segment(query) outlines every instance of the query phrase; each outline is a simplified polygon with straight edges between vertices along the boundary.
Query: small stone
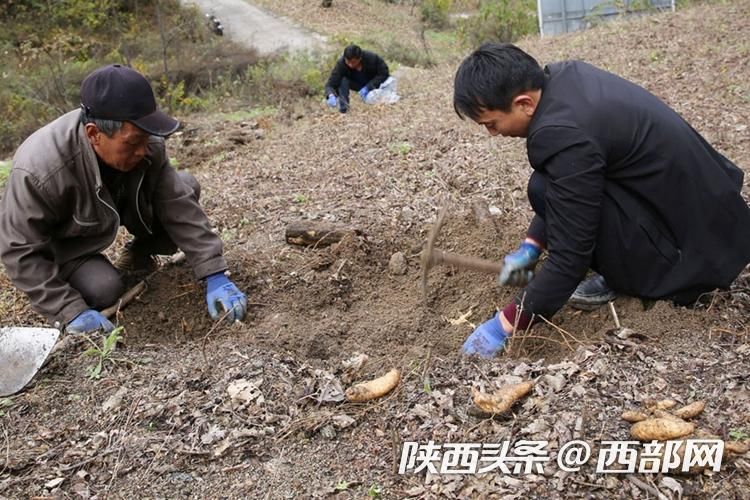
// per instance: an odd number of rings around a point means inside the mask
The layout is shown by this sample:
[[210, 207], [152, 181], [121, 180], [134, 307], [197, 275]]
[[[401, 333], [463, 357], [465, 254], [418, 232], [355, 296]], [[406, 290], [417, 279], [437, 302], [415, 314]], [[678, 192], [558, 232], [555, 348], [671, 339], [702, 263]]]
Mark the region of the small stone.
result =
[[407, 262], [405, 257], [402, 252], [395, 252], [391, 257], [389, 263], [389, 272], [394, 275], [405, 275], [407, 271]]
[[324, 437], [328, 439], [335, 439], [337, 433], [336, 432], [335, 428], [331, 425], [326, 425], [320, 429], [320, 434]]

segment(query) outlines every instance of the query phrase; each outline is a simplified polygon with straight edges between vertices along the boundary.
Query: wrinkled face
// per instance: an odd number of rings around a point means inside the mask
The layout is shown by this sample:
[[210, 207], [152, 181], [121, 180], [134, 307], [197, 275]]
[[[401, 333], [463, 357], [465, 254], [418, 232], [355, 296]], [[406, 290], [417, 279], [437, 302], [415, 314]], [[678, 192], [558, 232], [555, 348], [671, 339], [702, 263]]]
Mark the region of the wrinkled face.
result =
[[112, 168], [126, 173], [136, 168], [146, 154], [150, 135], [129, 122], [124, 122], [122, 127], [110, 137], [103, 133], [92, 123], [86, 124], [86, 134], [90, 141], [95, 152], [103, 162]]
[[361, 58], [352, 58], [350, 59], [345, 59], [345, 64], [351, 69], [359, 71], [362, 69]]

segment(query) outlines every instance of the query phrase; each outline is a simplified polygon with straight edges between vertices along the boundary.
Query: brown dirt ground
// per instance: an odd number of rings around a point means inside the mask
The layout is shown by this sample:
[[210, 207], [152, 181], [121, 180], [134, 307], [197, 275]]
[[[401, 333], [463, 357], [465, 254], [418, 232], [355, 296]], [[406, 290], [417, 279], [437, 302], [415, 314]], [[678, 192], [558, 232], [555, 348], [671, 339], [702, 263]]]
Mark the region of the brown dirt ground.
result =
[[[552, 453], [575, 436], [596, 447], [601, 440], [627, 439], [628, 428], [619, 416], [624, 409], [637, 408], [648, 398], [708, 401], [698, 426], [726, 439], [750, 435], [750, 400], [748, 328], [750, 272], [743, 273], [730, 291], [714, 294], [705, 305], [689, 310], [661, 302], [646, 311], [639, 300], [620, 297], [615, 303], [622, 324], [649, 337], [634, 346], [615, 345], [604, 334], [614, 324], [606, 308], [587, 313], [566, 309], [527, 336], [515, 338], [509, 352], [490, 362], [462, 359], [457, 352], [473, 326], [448, 322], [469, 312], [467, 321], [477, 325], [509, 300], [516, 290], [497, 288], [493, 276], [442, 268], [430, 272], [428, 301], [424, 302], [420, 286], [419, 251], [438, 210], [448, 196], [452, 207], [438, 243], [444, 249], [497, 260], [517, 245], [532, 214], [525, 199], [525, 180], [529, 173], [523, 141], [487, 137], [483, 129], [457, 119], [451, 107], [451, 79], [458, 60], [450, 59], [430, 70], [401, 68], [400, 103], [387, 107], [366, 107], [356, 102], [345, 117], [308, 101], [301, 112], [252, 123], [222, 122], [211, 116], [187, 116], [185, 131], [169, 141], [173, 155], [202, 181], [204, 207], [224, 240], [233, 278], [249, 294], [250, 314], [243, 324], [213, 325], [205, 311], [203, 293], [187, 266], [168, 266], [150, 279], [148, 291], [119, 315], [126, 337], [98, 381], [87, 378], [86, 340], [75, 339], [54, 356], [26, 391], [2, 402], [0, 417], [0, 497], [119, 498], [294, 498], [299, 497], [380, 498], [600, 498], [623, 497], [748, 498], [750, 462], [742, 456], [725, 464], [720, 472], [686, 476], [595, 474], [593, 463], [569, 475], [550, 465], [543, 475], [400, 475], [393, 473], [402, 441], [496, 443], [509, 439], [547, 439]], [[750, 168], [750, 97], [747, 30], [750, 0], [741, 0], [601, 26], [588, 32], [541, 40], [525, 39], [519, 44], [544, 63], [564, 58], [581, 58], [641, 83], [677, 109], [712, 143], [741, 166]], [[398, 366], [404, 375], [398, 389], [384, 399], [365, 404], [326, 402], [332, 388], [352, 382], [341, 362], [363, 352], [371, 358], [355, 379], [366, 379]], [[538, 381], [534, 391], [509, 417], [483, 419], [471, 413], [470, 390], [475, 384], [489, 389], [515, 377]], [[335, 223], [362, 231], [329, 248], [305, 249], [284, 243], [285, 226], [300, 219]], [[1, 325], [42, 323], [1, 273]], [[338, 22], [311, 18], [337, 15], [342, 26], [365, 24], [352, 8], [306, 15], [310, 24], [332, 33]], [[494, 225], [476, 225], [471, 207], [476, 201], [495, 208]], [[233, 400], [226, 390], [242, 378], [254, 388], [245, 400]], [[389, 258], [398, 251], [407, 257], [406, 275], [389, 273]], [[290, 0], [288, 16], [298, 15], [303, 0]]]

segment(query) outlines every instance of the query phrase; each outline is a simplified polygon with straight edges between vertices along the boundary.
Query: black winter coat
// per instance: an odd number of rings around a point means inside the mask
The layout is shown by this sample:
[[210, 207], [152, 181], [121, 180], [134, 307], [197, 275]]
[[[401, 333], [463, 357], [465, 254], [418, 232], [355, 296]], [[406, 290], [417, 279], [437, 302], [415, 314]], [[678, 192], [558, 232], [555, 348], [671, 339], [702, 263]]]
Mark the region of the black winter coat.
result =
[[545, 200], [545, 219], [548, 259], [523, 293], [525, 311], [549, 316], [563, 306], [590, 267], [600, 273], [614, 290], [624, 294], [646, 298], [671, 299], [680, 304], [694, 301], [701, 292], [728, 287], [750, 260], [750, 210], [740, 194], [744, 172], [708, 144], [684, 119], [651, 93], [633, 83], [585, 63], [569, 61], [546, 66], [548, 77], [527, 135], [527, 151], [531, 167], [548, 178]]
[[[369, 51], [363, 50], [361, 59], [362, 65], [362, 72], [368, 77], [368, 91], [378, 88], [389, 76], [389, 70], [387, 65], [381, 57], [374, 53]], [[351, 80], [353, 71], [346, 65], [343, 55], [337, 62], [329, 77], [325, 87], [325, 95], [338, 95], [338, 89], [341, 84], [342, 77], [345, 77]]]

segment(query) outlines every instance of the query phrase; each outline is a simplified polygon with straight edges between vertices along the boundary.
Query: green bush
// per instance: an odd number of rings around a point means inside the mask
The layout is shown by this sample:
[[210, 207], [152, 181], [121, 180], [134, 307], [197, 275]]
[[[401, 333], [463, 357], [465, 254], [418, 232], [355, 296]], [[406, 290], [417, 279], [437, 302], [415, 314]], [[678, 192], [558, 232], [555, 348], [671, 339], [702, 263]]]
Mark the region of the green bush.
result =
[[424, 23], [431, 27], [439, 29], [445, 28], [448, 24], [449, 18], [449, 12], [452, 6], [452, 0], [422, 0], [420, 9], [421, 19]]
[[[128, 64], [155, 81], [159, 82], [169, 62], [169, 74], [180, 71], [180, 66], [202, 57], [200, 51], [214, 43], [208, 30], [200, 30], [203, 17], [194, 9], [180, 9], [178, 0], [160, 0], [159, 7], [166, 18], [164, 24], [169, 29], [161, 36], [155, 14], [156, 3], [134, 2], [130, 0], [15, 0], [0, 3], [0, 74], [4, 83], [0, 88], [0, 112], [5, 119], [0, 124], [0, 152], [7, 153], [13, 150], [34, 130], [78, 106], [80, 82], [92, 70], [105, 64], [120, 63]], [[180, 87], [181, 78], [176, 78], [163, 89], [156, 88], [158, 96], [166, 106], [180, 110], [193, 110], [202, 108], [202, 102], [188, 95], [187, 85]]]
[[329, 69], [325, 66], [325, 62], [315, 55], [308, 53], [297, 53], [293, 55], [286, 55], [274, 60], [261, 62], [249, 67], [246, 72], [244, 93], [248, 96], [267, 104], [290, 95], [300, 97], [322, 94]]
[[483, 0], [481, 4], [479, 14], [460, 21], [458, 29], [460, 37], [465, 44], [471, 47], [475, 47], [489, 41], [500, 42], [513, 42], [526, 35], [538, 33], [538, 22], [536, 6], [536, 0]]
[[2, 188], [5, 184], [9, 175], [11, 167], [11, 163], [8, 161], [0, 161], [0, 188]]

